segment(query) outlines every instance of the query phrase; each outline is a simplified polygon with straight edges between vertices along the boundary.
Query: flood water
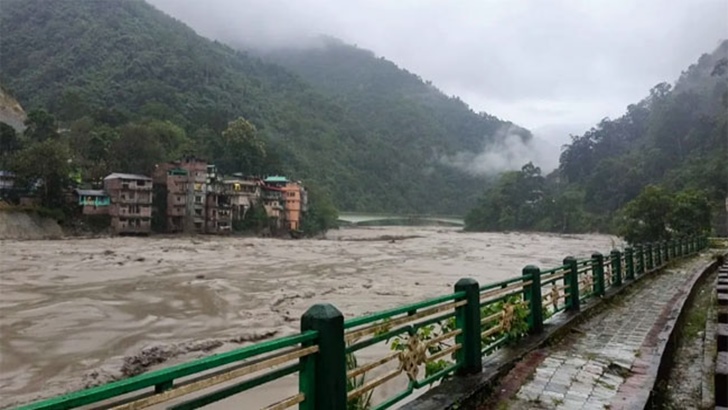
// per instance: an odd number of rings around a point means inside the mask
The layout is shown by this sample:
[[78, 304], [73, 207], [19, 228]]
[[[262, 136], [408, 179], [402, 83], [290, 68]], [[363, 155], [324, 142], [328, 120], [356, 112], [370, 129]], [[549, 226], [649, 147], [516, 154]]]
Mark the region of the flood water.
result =
[[[297, 333], [301, 314], [314, 303], [331, 302], [348, 318], [451, 292], [453, 284], [461, 277], [473, 277], [482, 284], [519, 275], [524, 265], [535, 264], [545, 268], [558, 266], [566, 255], [582, 257], [614, 247], [617, 239], [602, 235], [578, 235], [463, 233], [454, 228], [424, 227], [348, 228], [331, 232], [326, 240], [285, 240], [254, 238], [198, 237], [72, 239], [53, 241], [0, 241], [0, 407], [6, 407], [109, 381], [142, 370], [154, 369], [209, 354], [237, 348], [258, 340]], [[295, 390], [296, 380], [280, 382], [241, 404], [217, 404], [217, 408], [259, 408]], [[384, 235], [417, 237], [401, 240], [375, 240]]]

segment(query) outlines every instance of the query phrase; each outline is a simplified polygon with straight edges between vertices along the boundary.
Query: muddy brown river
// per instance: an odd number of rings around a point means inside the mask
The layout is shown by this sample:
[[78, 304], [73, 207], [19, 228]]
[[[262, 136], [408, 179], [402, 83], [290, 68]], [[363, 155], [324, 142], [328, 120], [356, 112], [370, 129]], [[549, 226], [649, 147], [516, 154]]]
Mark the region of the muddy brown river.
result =
[[[326, 240], [289, 240], [211, 237], [69, 239], [52, 241], [0, 241], [0, 407], [7, 407], [114, 380], [129, 375], [236, 348], [259, 340], [292, 334], [298, 331], [300, 315], [315, 302], [331, 302], [349, 317], [449, 293], [458, 278], [473, 277], [482, 284], [518, 275], [525, 264], [536, 264], [544, 268], [558, 266], [566, 255], [586, 256], [595, 251], [608, 251], [617, 243], [614, 237], [602, 235], [578, 235], [462, 233], [455, 229], [431, 227], [351, 228], [330, 232]], [[213, 408], [260, 408], [295, 391], [296, 381], [290, 377], [256, 390], [255, 395], [243, 395], [216, 404]], [[380, 238], [385, 235], [415, 237], [392, 242]], [[386, 387], [376, 394], [388, 395]]]

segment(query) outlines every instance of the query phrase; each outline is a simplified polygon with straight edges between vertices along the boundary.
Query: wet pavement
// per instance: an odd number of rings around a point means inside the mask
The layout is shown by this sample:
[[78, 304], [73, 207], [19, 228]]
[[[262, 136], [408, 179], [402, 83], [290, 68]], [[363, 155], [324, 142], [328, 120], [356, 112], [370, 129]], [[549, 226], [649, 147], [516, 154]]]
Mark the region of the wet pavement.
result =
[[[532, 354], [540, 357], [533, 369], [518, 369], [519, 372], [532, 371], [513, 398], [504, 400], [498, 404], [498, 409], [613, 409], [628, 408], [636, 392], [649, 392], [651, 386], [645, 387], [655, 361], [659, 363], [658, 336], [665, 326], [667, 314], [673, 307], [673, 303], [685, 290], [685, 285], [690, 283], [698, 269], [708, 264], [706, 256], [687, 261], [652, 278], [645, 278], [643, 283], [637, 284], [606, 309], [578, 326], [576, 336], [571, 336], [555, 346]], [[509, 374], [506, 379], [520, 377], [522, 375]]]

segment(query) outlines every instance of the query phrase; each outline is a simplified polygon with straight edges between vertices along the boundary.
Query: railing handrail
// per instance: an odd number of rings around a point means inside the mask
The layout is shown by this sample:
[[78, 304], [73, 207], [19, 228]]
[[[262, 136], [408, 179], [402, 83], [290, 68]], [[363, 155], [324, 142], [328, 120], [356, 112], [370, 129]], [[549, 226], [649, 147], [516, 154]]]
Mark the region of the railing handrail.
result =
[[[526, 266], [520, 276], [480, 286], [473, 279], [463, 279], [456, 284], [454, 293], [346, 320], [338, 310], [330, 305], [315, 305], [301, 319], [302, 333], [265, 341], [238, 349], [23, 406], [22, 410], [47, 410], [68, 409], [101, 402], [153, 387], [155, 395], [163, 395], [186, 386], [174, 383], [183, 378], [218, 369], [213, 375], [226, 372], [233, 373], [246, 366], [263, 371], [254, 366], [264, 364], [274, 366], [296, 359], [297, 364], [278, 369], [223, 391], [195, 399], [185, 404], [186, 408], [194, 408], [293, 373], [299, 373], [300, 393], [279, 402], [287, 406], [299, 404], [301, 409], [338, 410], [346, 406], [347, 394], [334, 393], [346, 379], [355, 378], [389, 361], [400, 359], [401, 367], [384, 375], [390, 379], [406, 372], [410, 378], [409, 387], [376, 407], [388, 408], [417, 389], [453, 373], [464, 374], [480, 371], [480, 355], [489, 354], [528, 333], [540, 333], [548, 316], [563, 311], [579, 311], [581, 301], [604, 294], [608, 288], [621, 286], [623, 282], [662, 268], [671, 260], [695, 253], [709, 245], [706, 238], [690, 237], [626, 247], [623, 252], [616, 249], [604, 254], [596, 253], [589, 259], [566, 258], [561, 266], [542, 271], [536, 266]], [[414, 362], [416, 366], [450, 355], [456, 356], [456, 361], [420, 379], [406, 371], [402, 354], [393, 354], [345, 373], [343, 354], [351, 355], [358, 350], [400, 334], [409, 333], [410, 343], [419, 330], [431, 326], [439, 326], [442, 334], [425, 341], [414, 340], [415, 345], [405, 349], [432, 347], [449, 336], [456, 340], [449, 348], [424, 355]], [[381, 376], [349, 393], [349, 399], [362, 397], [385, 381]], [[442, 323], [453, 319], [455, 329]], [[355, 343], [346, 348], [343, 343], [350, 339]], [[335, 394], [337, 399], [320, 397]], [[359, 336], [369, 339], [358, 341]]]

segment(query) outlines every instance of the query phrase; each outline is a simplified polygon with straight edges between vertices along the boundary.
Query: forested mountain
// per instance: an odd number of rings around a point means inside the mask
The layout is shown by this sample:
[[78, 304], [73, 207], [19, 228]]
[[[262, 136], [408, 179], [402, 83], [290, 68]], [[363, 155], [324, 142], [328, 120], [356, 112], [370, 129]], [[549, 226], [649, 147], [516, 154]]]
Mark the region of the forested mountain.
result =
[[[463, 150], [481, 152], [485, 144], [493, 141], [504, 122], [486, 113], [477, 114], [457, 97], [448, 97], [429, 82], [387, 60], [383, 57], [377, 58], [373, 52], [349, 45], [333, 38], [321, 37], [317, 46], [302, 48], [278, 49], [261, 53], [269, 60], [288, 68], [319, 88], [328, 92], [346, 109], [364, 120], [382, 138], [393, 141], [410, 151], [426, 153], [431, 150], [437, 150], [436, 154], [451, 155]], [[520, 129], [520, 133], [525, 140], [532, 138], [528, 131]]]
[[[268, 61], [272, 61], [294, 72], [332, 97], [348, 113], [364, 121], [371, 132], [369, 142], [383, 146], [394, 145], [396, 149], [380, 149], [378, 157], [369, 158], [367, 162], [383, 180], [391, 180], [390, 185], [402, 193], [403, 197], [415, 200], [430, 189], [430, 184], [448, 187], [438, 201], [446, 205], [443, 210], [450, 213], [461, 213], [462, 209], [474, 204], [484, 185], [484, 177], [473, 177], [447, 165], [449, 159], [465, 152], [479, 153], [508, 136], [516, 135], [527, 143], [532, 137], [530, 132], [486, 113], [476, 113], [457, 97], [448, 97], [429, 82], [387, 60], [383, 57], [377, 58], [373, 52], [349, 45], [331, 37], [320, 37], [315, 46], [277, 49], [258, 52]], [[429, 165], [424, 172], [417, 170], [417, 163]]]
[[640, 195], [647, 186], [659, 184], [661, 190], [648, 190], [646, 195], [660, 194], [662, 199], [671, 197], [686, 198], [705, 198], [715, 213], [721, 210], [728, 192], [728, 40], [722, 42], [714, 52], [702, 56], [681, 75], [674, 85], [663, 83], [656, 85], [645, 99], [627, 107], [627, 113], [616, 119], [605, 119], [583, 135], [574, 137], [562, 153], [558, 170], [547, 178], [532, 167], [525, 167], [522, 171], [504, 175], [496, 186], [489, 191], [468, 217], [470, 229], [533, 229], [565, 231], [605, 230], [616, 227], [624, 217], [619, 211]]
[[[460, 101], [447, 98], [412, 75], [398, 70], [393, 64], [372, 58], [363, 51], [351, 49], [352, 53], [365, 55], [366, 66], [335, 66], [339, 73], [329, 79], [343, 92], [332, 92], [325, 79], [293, 74], [281, 66], [203, 38], [188, 27], [140, 0], [105, 2], [78, 0], [50, 1], [37, 0], [1, 0], [0, 5], [0, 80], [29, 112], [43, 107], [56, 117], [80, 148], [77, 163], [87, 163], [91, 157], [103, 164], [96, 174], [114, 166], [135, 167], [118, 171], [143, 172], [152, 162], [171, 159], [184, 153], [202, 155], [212, 161], [230, 152], [220, 140], [222, 132], [234, 118], [243, 117], [252, 123], [266, 146], [267, 158], [256, 170], [239, 170], [245, 172], [283, 172], [324, 188], [341, 209], [396, 212], [461, 213], [469, 207], [484, 180], [442, 164], [443, 155], [481, 149], [487, 136], [506, 123], [492, 117], [473, 113]], [[345, 91], [363, 87], [360, 94]]]

